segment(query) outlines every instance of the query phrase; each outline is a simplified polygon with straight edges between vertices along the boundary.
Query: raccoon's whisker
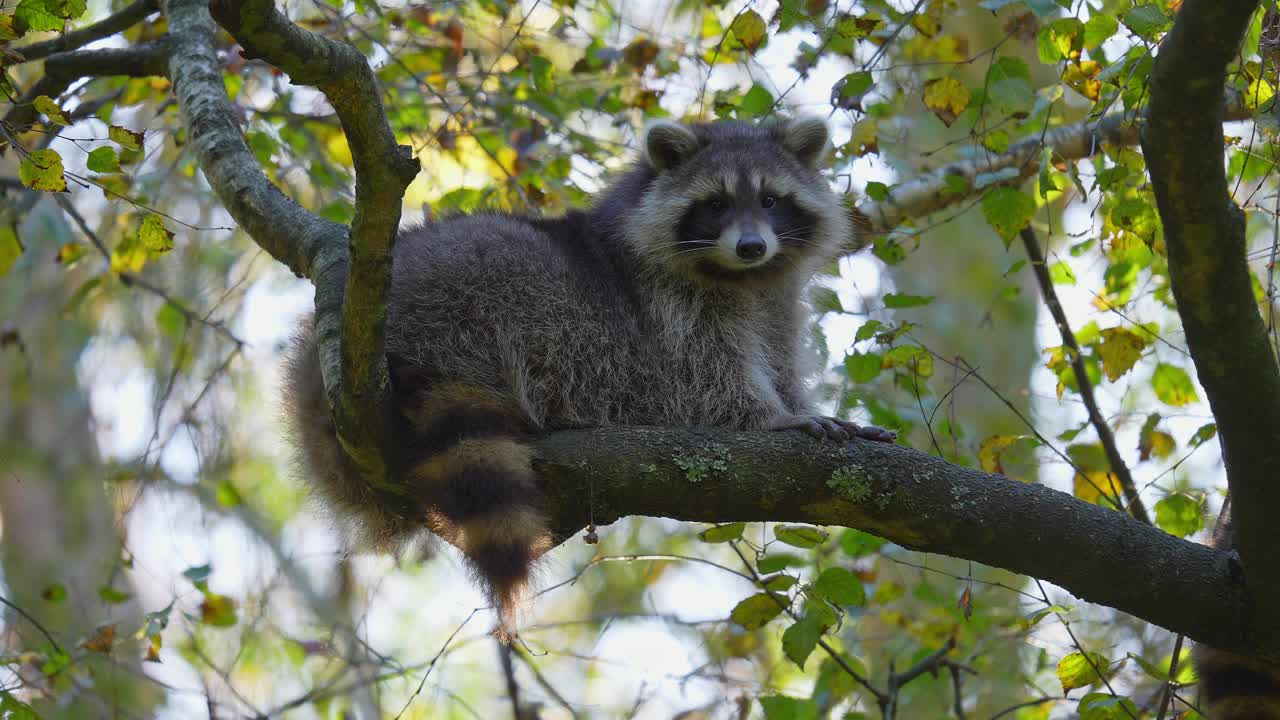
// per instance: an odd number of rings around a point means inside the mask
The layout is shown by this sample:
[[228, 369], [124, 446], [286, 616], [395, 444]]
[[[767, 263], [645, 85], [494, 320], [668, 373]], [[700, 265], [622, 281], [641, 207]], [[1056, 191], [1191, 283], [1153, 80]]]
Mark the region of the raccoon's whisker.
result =
[[699, 247], [695, 248], [687, 249], [672, 253], [669, 257], [675, 257], [680, 255], [712, 250], [714, 248], [708, 247]]

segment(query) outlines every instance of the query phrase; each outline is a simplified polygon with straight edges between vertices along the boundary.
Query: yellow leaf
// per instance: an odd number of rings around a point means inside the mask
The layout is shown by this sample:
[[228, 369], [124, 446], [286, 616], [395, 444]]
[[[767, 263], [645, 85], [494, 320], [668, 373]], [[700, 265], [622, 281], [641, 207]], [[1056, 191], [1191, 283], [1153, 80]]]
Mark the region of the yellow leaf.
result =
[[1275, 94], [1273, 86], [1266, 80], [1261, 77], [1252, 81], [1246, 91], [1244, 98], [1246, 106], [1251, 109], [1256, 110], [1260, 108], [1265, 108]]
[[144, 248], [151, 253], [160, 254], [173, 249], [173, 240], [174, 234], [165, 228], [159, 217], [155, 215], [148, 215], [143, 218], [139, 231], [139, 238]]
[[67, 187], [63, 172], [63, 160], [55, 150], [49, 149], [43, 149], [30, 152], [20, 165], [19, 176], [22, 183], [33, 190], [49, 192], [65, 192]]
[[1096, 79], [1101, 70], [1101, 66], [1095, 61], [1084, 60], [1076, 63], [1069, 63], [1063, 71], [1062, 79], [1071, 88], [1088, 99], [1096, 102], [1099, 98], [1102, 84], [1100, 80]]
[[16, 232], [12, 223], [7, 221], [0, 222], [0, 276], [7, 274], [24, 251], [24, 247]]
[[753, 52], [761, 46], [766, 38], [766, 24], [761, 16], [753, 10], [747, 10], [736, 17], [731, 26], [731, 30], [741, 45], [749, 51]]
[[1118, 477], [1113, 473], [1102, 471], [1092, 471], [1085, 474], [1076, 474], [1073, 481], [1073, 494], [1078, 498], [1090, 503], [1114, 506], [1115, 500], [1122, 497], [1122, 489]]
[[162, 637], [158, 632], [149, 636], [149, 640], [144, 659], [147, 662], [160, 662], [159, 651], [162, 646]]
[[1001, 461], [1001, 454], [1020, 436], [1006, 435], [994, 435], [982, 441], [979, 451], [979, 458], [982, 469], [990, 473], [1004, 473]]
[[56, 124], [66, 126], [72, 124], [66, 116], [64, 112], [61, 108], [53, 99], [46, 95], [39, 95], [33, 102], [33, 107], [39, 112], [49, 118], [50, 121]]
[[971, 97], [967, 88], [955, 78], [946, 77], [929, 81], [925, 86], [923, 96], [924, 103], [945, 125], [950, 126], [954, 121], [968, 106]]
[[93, 652], [105, 654], [110, 654], [114, 643], [114, 639], [115, 629], [114, 625], [103, 625], [98, 628], [93, 636], [82, 643], [82, 647]]
[[1114, 382], [1126, 373], [1135, 365], [1147, 343], [1142, 337], [1125, 328], [1109, 328], [1102, 331], [1103, 340], [1096, 348], [1108, 380]]
[[144, 138], [142, 133], [132, 131], [120, 126], [109, 126], [109, 139], [127, 149], [134, 150], [141, 150]]

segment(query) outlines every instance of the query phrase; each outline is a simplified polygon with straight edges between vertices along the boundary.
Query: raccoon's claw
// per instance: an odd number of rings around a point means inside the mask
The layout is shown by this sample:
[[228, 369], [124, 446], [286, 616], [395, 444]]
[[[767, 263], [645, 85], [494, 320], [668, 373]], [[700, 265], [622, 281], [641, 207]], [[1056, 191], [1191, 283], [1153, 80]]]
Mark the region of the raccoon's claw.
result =
[[781, 430], [798, 429], [819, 440], [846, 442], [855, 437], [874, 441], [893, 442], [897, 436], [895, 432], [876, 426], [863, 426], [842, 419], [813, 415], [785, 415], [770, 421], [766, 427], [770, 430]]

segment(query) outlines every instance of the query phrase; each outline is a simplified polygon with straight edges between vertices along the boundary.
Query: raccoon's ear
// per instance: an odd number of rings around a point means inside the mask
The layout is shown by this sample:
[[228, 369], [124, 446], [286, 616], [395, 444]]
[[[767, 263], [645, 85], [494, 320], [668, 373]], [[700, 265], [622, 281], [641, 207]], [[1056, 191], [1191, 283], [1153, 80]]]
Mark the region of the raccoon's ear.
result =
[[818, 117], [799, 117], [780, 125], [776, 130], [780, 143], [807, 167], [815, 170], [825, 158], [828, 149], [829, 133], [826, 122]]
[[656, 171], [661, 172], [677, 167], [695, 153], [699, 148], [699, 142], [696, 135], [687, 126], [667, 120], [661, 120], [650, 123], [645, 129], [644, 146], [647, 160]]

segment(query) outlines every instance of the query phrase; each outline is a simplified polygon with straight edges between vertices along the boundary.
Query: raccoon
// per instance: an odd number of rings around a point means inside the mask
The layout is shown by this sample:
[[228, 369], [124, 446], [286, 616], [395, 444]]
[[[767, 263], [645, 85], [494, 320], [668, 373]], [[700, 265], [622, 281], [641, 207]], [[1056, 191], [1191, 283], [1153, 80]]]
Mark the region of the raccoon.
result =
[[[1198, 644], [1193, 649], [1194, 662], [1199, 678], [1200, 707], [1209, 720], [1280, 720], [1280, 667], [1257, 659]], [[1230, 497], [1224, 503], [1210, 542], [1214, 547], [1230, 550], [1234, 544]]]
[[408, 499], [381, 497], [363, 483], [337, 442], [321, 383], [315, 335], [309, 319], [301, 325], [287, 363], [284, 394], [302, 469], [329, 508], [378, 546], [393, 549], [425, 528], [461, 550], [471, 571], [486, 592], [505, 629], [537, 558], [553, 546], [533, 465], [531, 440], [554, 430], [625, 424], [669, 426], [707, 425], [741, 429], [800, 429], [815, 437], [844, 441], [853, 436], [892, 441], [893, 432], [814, 414], [807, 393], [802, 345], [808, 324], [803, 289], [814, 271], [835, 257], [853, 233], [846, 211], [819, 171], [828, 146], [828, 129], [822, 120], [802, 118], [768, 123], [654, 124], [645, 131], [642, 156], [597, 197], [590, 209], [552, 218], [480, 212], [402, 230], [397, 240], [387, 311], [385, 347], [402, 420], [394, 465], [397, 482], [409, 489]]

